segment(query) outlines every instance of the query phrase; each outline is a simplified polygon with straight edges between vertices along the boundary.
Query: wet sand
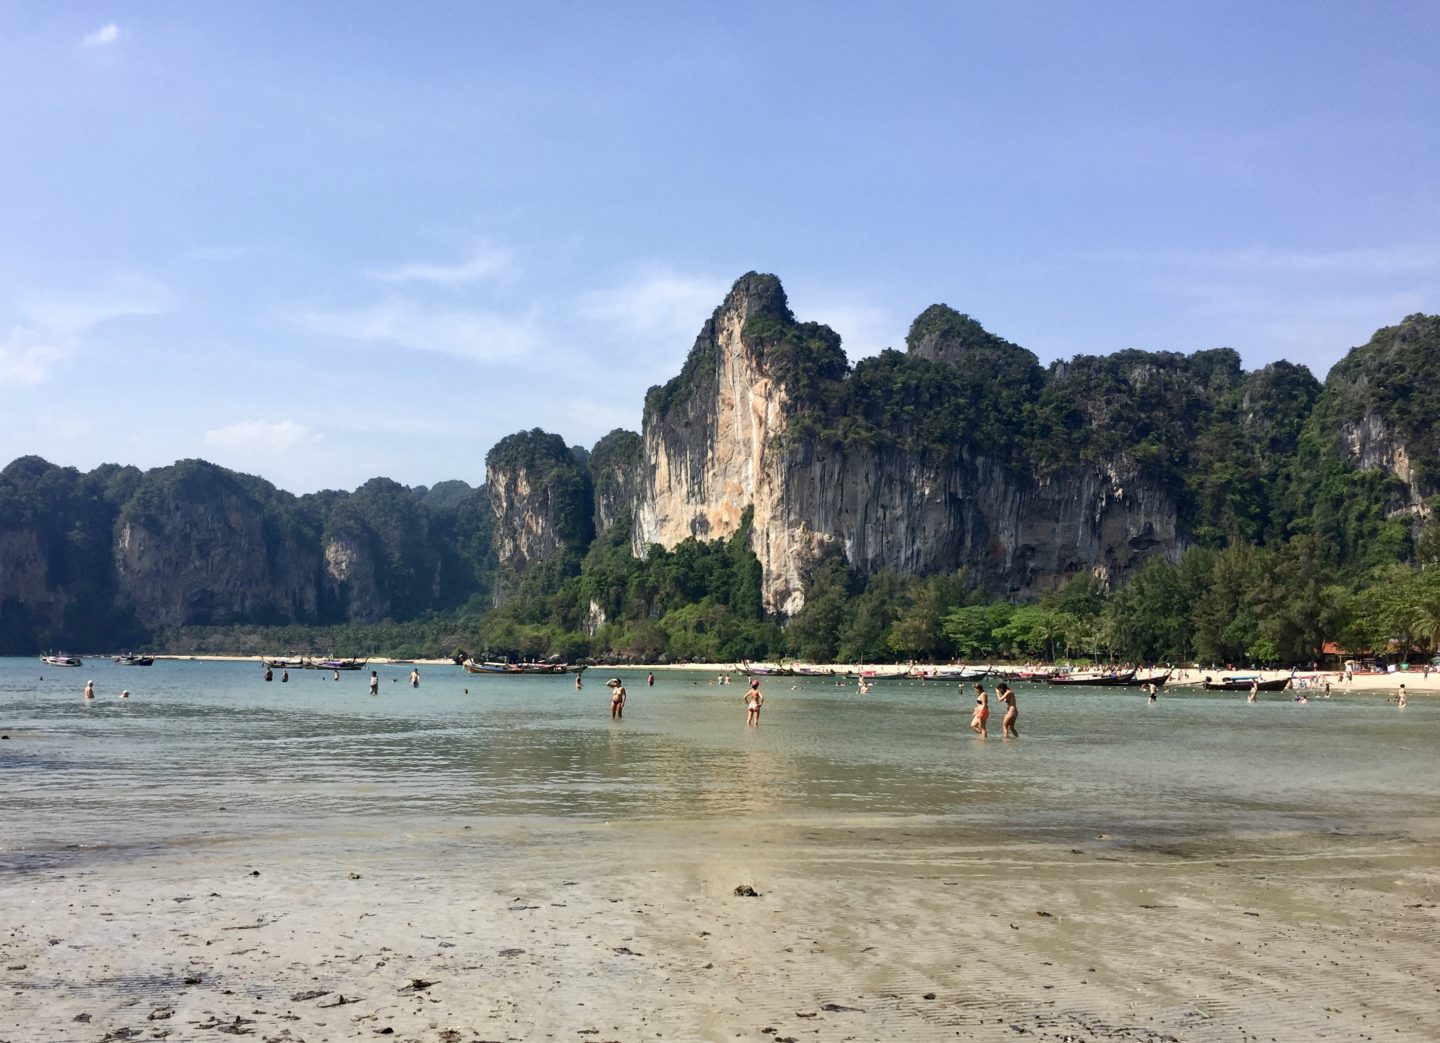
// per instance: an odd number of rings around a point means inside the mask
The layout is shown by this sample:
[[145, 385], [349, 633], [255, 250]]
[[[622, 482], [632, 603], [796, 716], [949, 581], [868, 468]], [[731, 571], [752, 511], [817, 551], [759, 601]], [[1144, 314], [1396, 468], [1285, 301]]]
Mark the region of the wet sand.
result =
[[0, 1041], [253, 1038], [266, 1041], [395, 1040], [925, 1040], [1433, 1040], [1440, 851], [1430, 822], [1377, 823], [1374, 833], [1270, 834], [1235, 839], [1120, 841], [1103, 834], [1076, 847], [995, 841], [936, 818], [826, 821], [586, 824], [504, 820], [436, 825], [408, 835], [354, 836], [348, 847], [319, 849], [303, 836], [222, 840], [150, 851], [64, 849], [30, 870], [7, 873], [0, 901]]

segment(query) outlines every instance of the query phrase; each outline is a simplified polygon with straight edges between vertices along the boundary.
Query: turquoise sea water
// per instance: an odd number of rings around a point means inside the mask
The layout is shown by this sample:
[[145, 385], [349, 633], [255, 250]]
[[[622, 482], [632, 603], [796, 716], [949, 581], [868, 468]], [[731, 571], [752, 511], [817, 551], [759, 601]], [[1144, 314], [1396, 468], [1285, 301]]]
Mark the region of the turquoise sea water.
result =
[[[742, 683], [717, 687], [712, 674], [664, 672], [647, 688], [644, 672], [621, 671], [631, 695], [623, 723], [608, 719], [607, 670], [589, 670], [583, 692], [568, 677], [500, 678], [466, 675], [457, 667], [421, 667], [422, 687], [408, 686], [409, 665], [380, 666], [380, 696], [368, 697], [368, 673], [292, 672], [290, 683], [263, 683], [258, 663], [161, 661], [146, 669], [91, 660], [81, 669], [54, 668], [27, 658], [0, 660], [0, 767], [0, 870], [20, 871], [211, 842], [290, 837], [325, 842], [497, 819], [584, 823], [622, 820], [829, 823], [902, 816], [943, 823], [961, 836], [1064, 845], [1104, 834], [1124, 843], [1179, 849], [1265, 830], [1321, 835], [1361, 828], [1427, 829], [1440, 793], [1440, 699], [1417, 697], [1401, 712], [1377, 694], [1348, 693], [1298, 706], [1286, 692], [1246, 706], [1243, 695], [1166, 690], [1155, 707], [1134, 690], [1019, 687], [1021, 740], [1002, 741], [997, 711], [985, 742], [967, 730], [972, 700], [953, 682], [879, 681], [867, 697], [823, 679], [768, 679], [762, 727], [746, 729]], [[93, 677], [98, 698], [82, 701], [82, 686]]]

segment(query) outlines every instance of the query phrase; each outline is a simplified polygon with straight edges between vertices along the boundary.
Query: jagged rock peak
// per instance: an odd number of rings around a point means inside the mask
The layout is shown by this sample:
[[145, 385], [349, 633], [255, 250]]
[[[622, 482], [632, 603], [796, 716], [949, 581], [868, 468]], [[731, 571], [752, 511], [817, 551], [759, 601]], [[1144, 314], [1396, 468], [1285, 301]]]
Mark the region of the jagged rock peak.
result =
[[778, 276], [751, 271], [738, 278], [719, 307], [717, 313], [729, 312], [737, 314], [746, 320], [759, 316], [771, 317], [788, 323], [795, 320], [788, 304], [788, 299]]
[[776, 276], [752, 271], [740, 277], [700, 330], [679, 374], [663, 385], [651, 386], [646, 395], [645, 411], [647, 416], [664, 416], [673, 408], [692, 405], [698, 391], [706, 399], [712, 393], [720, 363], [720, 341], [730, 339], [736, 347], [741, 346], [740, 336], [727, 337], [727, 333], [737, 334], [748, 329], [763, 333], [792, 328], [795, 320], [782, 285]]
[[967, 314], [963, 314], [944, 304], [933, 304], [914, 319], [906, 338], [907, 351], [917, 357], [946, 362], [959, 362], [967, 355], [978, 350], [987, 352], [1021, 350], [1009, 342], [989, 332], [976, 320]]

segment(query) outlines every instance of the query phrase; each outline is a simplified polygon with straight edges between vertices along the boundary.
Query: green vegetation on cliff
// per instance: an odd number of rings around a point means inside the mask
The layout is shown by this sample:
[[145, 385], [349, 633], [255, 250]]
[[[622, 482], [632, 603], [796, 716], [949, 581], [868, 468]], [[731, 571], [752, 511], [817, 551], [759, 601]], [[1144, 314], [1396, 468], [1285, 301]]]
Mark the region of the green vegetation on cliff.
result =
[[1101, 588], [1083, 561], [1059, 567], [1059, 588], [1021, 605], [990, 601], [964, 567], [930, 576], [863, 575], [841, 556], [811, 566], [804, 609], [791, 620], [766, 619], [749, 524], [727, 539], [635, 549], [632, 520], [644, 464], [641, 436], [617, 429], [586, 451], [538, 428], [503, 438], [486, 457], [491, 481], [479, 490], [459, 481], [412, 489], [380, 477], [354, 489], [294, 497], [259, 479], [194, 459], [146, 472], [109, 464], [85, 474], [26, 456], [0, 472], [0, 652], [29, 653], [46, 646], [139, 647], [149, 640], [210, 642], [276, 626], [274, 647], [342, 641], [367, 644], [355, 651], [427, 651], [460, 635], [471, 649], [510, 653], [736, 660], [784, 655], [849, 660], [1084, 654], [1146, 659], [1309, 660], [1327, 639], [1376, 649], [1433, 646], [1436, 630], [1420, 619], [1440, 567], [1440, 527], [1426, 521], [1440, 486], [1440, 397], [1430, 371], [1440, 352], [1440, 318], [1416, 315], [1381, 331], [1334, 368], [1323, 386], [1302, 366], [1282, 362], [1248, 373], [1230, 348], [1183, 354], [1129, 350], [1050, 364], [945, 305], [932, 305], [913, 322], [905, 346], [849, 365], [834, 330], [796, 320], [777, 278], [750, 272], [704, 326], [679, 376], [647, 395], [647, 419], [686, 431], [711, 424], [722, 331], [737, 332], [754, 365], [785, 394], [787, 426], [772, 445], [803, 460], [852, 453], [873, 466], [965, 467], [982, 458], [1018, 487], [1100, 474], [1141, 487], [1175, 517], [1179, 538], [1139, 546], [1157, 555], [1120, 589]]

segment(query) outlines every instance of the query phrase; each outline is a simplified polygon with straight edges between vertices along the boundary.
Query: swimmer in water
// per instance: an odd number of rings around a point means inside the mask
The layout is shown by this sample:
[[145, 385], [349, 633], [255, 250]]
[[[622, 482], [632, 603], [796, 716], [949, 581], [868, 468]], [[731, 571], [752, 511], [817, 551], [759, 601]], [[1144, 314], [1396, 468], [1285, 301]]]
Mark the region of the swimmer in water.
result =
[[1003, 728], [1002, 737], [1018, 737], [1018, 731], [1014, 725], [1018, 718], [1018, 709], [1015, 692], [1004, 682], [1000, 682], [997, 688], [997, 696], [1007, 708], [1002, 722]]
[[760, 714], [764, 699], [759, 680], [752, 679], [745, 697], [747, 710], [747, 726], [758, 726]]
[[1247, 698], [1247, 703], [1256, 703], [1257, 701], [1259, 683], [1258, 679], [1252, 679], [1250, 689]]
[[95, 696], [93, 685], [94, 684], [93, 680], [88, 680], [84, 687], [83, 698], [86, 700], [93, 700]]
[[612, 719], [623, 719], [623, 712], [624, 706], [627, 700], [627, 692], [622, 683], [612, 685], [611, 713]]
[[130, 694], [128, 690], [122, 690], [119, 697], [121, 699], [130, 699]]
[[983, 685], [977, 683], [973, 686], [976, 693], [976, 705], [970, 726], [975, 733], [981, 737], [987, 737], [987, 729], [986, 724], [989, 715], [988, 700], [988, 695]]
[[412, 669], [410, 676], [410, 684], [412, 688], [418, 688], [420, 685], [420, 675], [417, 667]]
[[577, 691], [582, 690], [583, 686], [581, 675], [577, 673], [574, 686]]

